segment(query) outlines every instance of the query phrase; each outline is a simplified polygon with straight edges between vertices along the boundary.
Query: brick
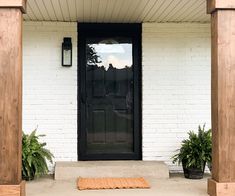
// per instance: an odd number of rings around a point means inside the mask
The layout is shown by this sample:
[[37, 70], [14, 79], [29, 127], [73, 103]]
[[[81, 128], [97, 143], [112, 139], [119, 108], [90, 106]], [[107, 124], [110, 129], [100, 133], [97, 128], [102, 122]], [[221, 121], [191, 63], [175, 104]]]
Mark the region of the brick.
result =
[[[152, 160], [163, 161], [168, 164], [171, 171], [181, 171], [181, 167], [172, 164], [171, 157], [180, 146], [182, 139], [186, 138], [188, 130], [196, 130], [199, 124], [207, 123], [207, 127], [210, 129], [210, 24], [184, 23], [144, 23], [142, 35], [142, 76], [143, 98], [142, 102], [143, 112], [143, 122], [142, 126], [143, 136], [143, 160]], [[23, 86], [23, 129], [27, 132], [31, 131], [38, 125], [38, 133], [47, 135], [43, 140], [47, 142], [49, 149], [55, 154], [55, 161], [77, 161], [77, 23], [63, 22], [24, 22], [23, 51]], [[72, 36], [73, 46], [73, 66], [69, 68], [65, 68], [61, 67], [61, 44], [65, 36]], [[50, 165], [50, 169], [53, 173], [53, 165]]]
[[[77, 23], [47, 22], [24, 22], [23, 43], [23, 126], [23, 130], [28, 133], [38, 126], [38, 133], [47, 135], [41, 139], [47, 143], [47, 147], [51, 150], [55, 157], [54, 161], [60, 161], [64, 160], [73, 161], [77, 161]], [[72, 37], [73, 47], [73, 66], [69, 68], [63, 68], [61, 65], [61, 45], [64, 37], [68, 36]], [[53, 171], [53, 166], [50, 165], [50, 170]]]
[[165, 161], [169, 166], [172, 171], [181, 171], [181, 167], [172, 164], [172, 160], [170, 158], [180, 146], [182, 139], [186, 138], [188, 130], [197, 130], [198, 124], [206, 123], [209, 129], [211, 125], [210, 118], [210, 24], [194, 24], [186, 23], [180, 24], [163, 23], [165, 24], [147, 23], [143, 25], [142, 55], [143, 77], [143, 123], [142, 127], [143, 131], [143, 160], [152, 160]]

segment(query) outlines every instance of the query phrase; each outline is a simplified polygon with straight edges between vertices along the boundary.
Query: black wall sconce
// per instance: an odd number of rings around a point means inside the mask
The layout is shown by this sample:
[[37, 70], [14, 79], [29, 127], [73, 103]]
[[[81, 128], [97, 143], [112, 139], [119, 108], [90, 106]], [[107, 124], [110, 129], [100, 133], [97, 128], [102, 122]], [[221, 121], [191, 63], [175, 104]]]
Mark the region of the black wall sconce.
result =
[[62, 66], [68, 67], [72, 66], [72, 39], [69, 37], [64, 37], [62, 45]]

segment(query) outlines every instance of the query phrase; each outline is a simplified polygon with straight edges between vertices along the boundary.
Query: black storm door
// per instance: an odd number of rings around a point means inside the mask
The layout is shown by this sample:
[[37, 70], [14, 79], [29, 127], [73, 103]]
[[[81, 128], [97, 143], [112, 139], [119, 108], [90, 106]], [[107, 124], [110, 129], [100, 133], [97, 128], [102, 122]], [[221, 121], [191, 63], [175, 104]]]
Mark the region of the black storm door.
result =
[[78, 23], [78, 66], [79, 78], [78, 87], [79, 85], [78, 100], [79, 105], [78, 120], [78, 160], [125, 160], [129, 159], [136, 160], [141, 159], [141, 120], [140, 103], [141, 91], [140, 87], [141, 65], [140, 61], [141, 59], [141, 24], [90, 24]]

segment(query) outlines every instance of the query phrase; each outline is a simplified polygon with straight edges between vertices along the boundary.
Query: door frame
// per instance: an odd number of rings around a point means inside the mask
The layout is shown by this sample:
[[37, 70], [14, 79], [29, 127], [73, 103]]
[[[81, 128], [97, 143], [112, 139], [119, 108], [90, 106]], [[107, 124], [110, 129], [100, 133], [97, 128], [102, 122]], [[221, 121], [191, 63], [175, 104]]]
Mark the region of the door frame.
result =
[[[78, 106], [77, 121], [77, 155], [79, 161], [92, 160], [142, 160], [142, 46], [142, 24], [136, 23], [129, 24], [111, 23], [77, 23], [77, 33], [78, 31], [77, 40], [77, 45], [78, 49], [77, 52], [78, 62], [77, 73], [78, 77], [77, 80], [78, 84], [77, 93], [77, 102]], [[86, 130], [85, 132], [86, 126], [85, 124], [86, 120], [85, 115], [82, 114], [86, 107], [83, 101], [84, 99], [83, 95], [85, 90], [83, 82], [85, 81], [85, 70], [83, 64], [86, 60], [85, 55], [85, 37], [88, 35], [92, 36], [100, 33], [101, 31], [102, 36], [114, 36], [118, 33], [119, 36], [126, 35], [131, 35], [133, 39], [133, 53], [134, 57], [132, 63], [139, 66], [133, 66], [134, 70], [134, 110], [133, 114], [134, 122], [133, 128], [134, 132], [134, 152], [131, 157], [129, 153], [121, 154], [116, 154], [115, 157], [110, 154], [103, 154], [101, 158], [99, 154], [90, 155], [86, 154]]]

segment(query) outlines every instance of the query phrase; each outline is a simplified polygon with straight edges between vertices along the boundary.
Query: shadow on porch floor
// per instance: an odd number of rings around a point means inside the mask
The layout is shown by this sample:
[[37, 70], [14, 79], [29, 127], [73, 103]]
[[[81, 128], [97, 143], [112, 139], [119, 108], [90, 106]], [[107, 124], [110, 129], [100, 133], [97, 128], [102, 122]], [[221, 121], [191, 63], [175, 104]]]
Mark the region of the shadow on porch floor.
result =
[[190, 180], [186, 179], [180, 174], [174, 174], [168, 179], [163, 179], [165, 180], [160, 179], [148, 178], [147, 179], [151, 185], [151, 189], [146, 190], [136, 189], [109, 190], [105, 190], [79, 191], [76, 188], [76, 182], [72, 181], [58, 181], [60, 180], [55, 181], [50, 177], [43, 178], [27, 183], [26, 188], [27, 196], [49, 196], [53, 195], [60, 196], [110, 196], [110, 195], [115, 196], [120, 196], [118, 195], [127, 196], [147, 196], [145, 195], [152, 196], [207, 196], [206, 190], [207, 184], [207, 179], [209, 176], [204, 177], [204, 179], [200, 180]]

